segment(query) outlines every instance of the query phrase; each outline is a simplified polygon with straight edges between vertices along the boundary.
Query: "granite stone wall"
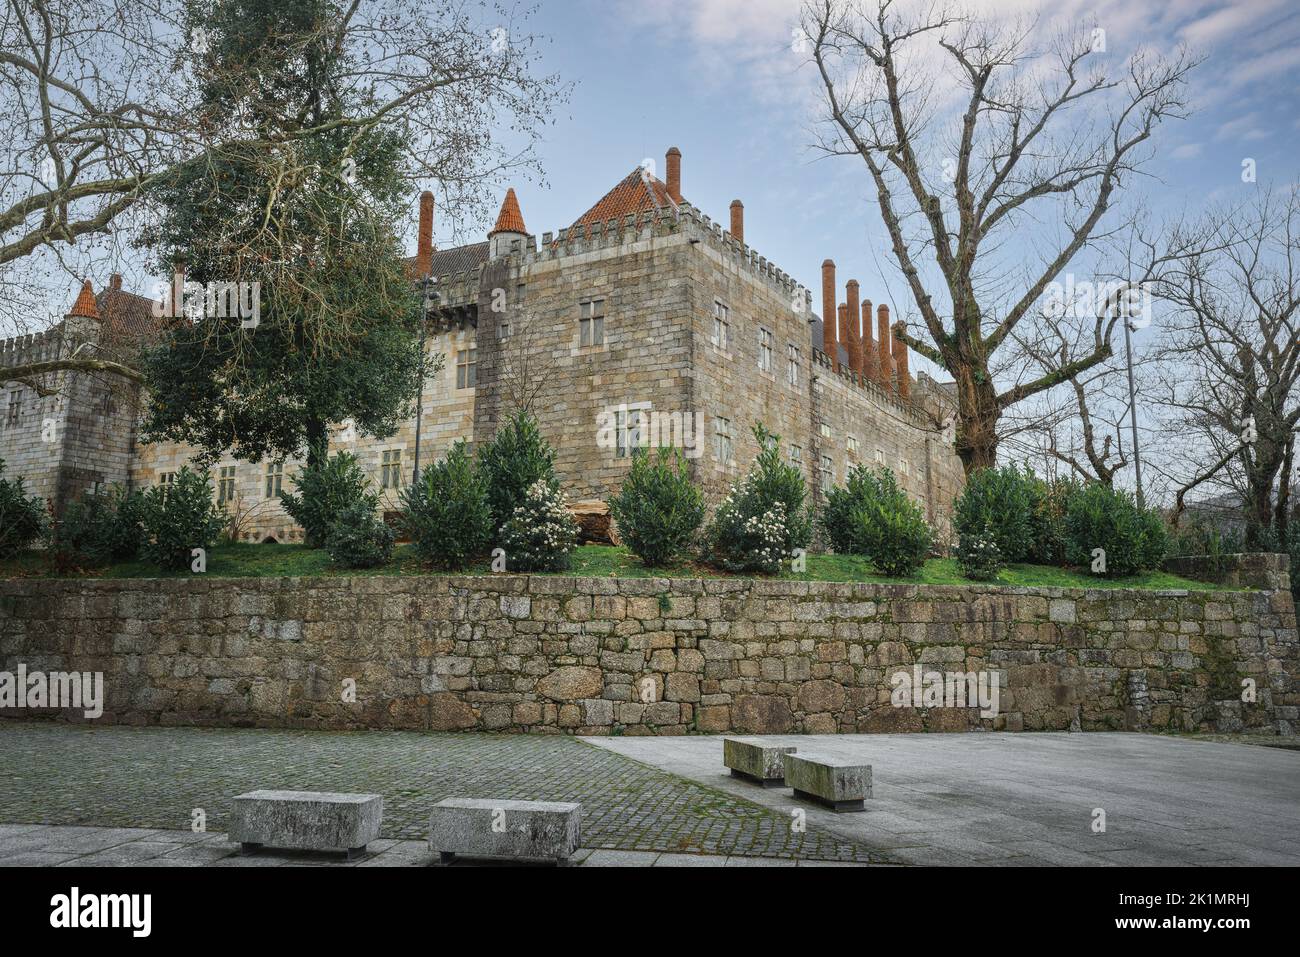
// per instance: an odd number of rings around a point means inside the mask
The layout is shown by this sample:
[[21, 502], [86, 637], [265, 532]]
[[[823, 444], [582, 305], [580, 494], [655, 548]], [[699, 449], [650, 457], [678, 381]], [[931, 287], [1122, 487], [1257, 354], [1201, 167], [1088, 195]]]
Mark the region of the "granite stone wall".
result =
[[[1294, 734], [1300, 700], [1295, 609], [1288, 591], [1151, 591], [950, 587], [739, 580], [597, 579], [499, 575], [290, 579], [0, 580], [0, 671], [99, 671], [106, 677], [105, 723], [659, 734], [702, 732], [826, 732], [1097, 729], [1228, 730]], [[999, 682], [999, 713], [981, 718], [978, 707], [895, 707], [894, 675], [930, 671], [983, 673]], [[25, 717], [32, 713], [9, 707], [0, 717]]]

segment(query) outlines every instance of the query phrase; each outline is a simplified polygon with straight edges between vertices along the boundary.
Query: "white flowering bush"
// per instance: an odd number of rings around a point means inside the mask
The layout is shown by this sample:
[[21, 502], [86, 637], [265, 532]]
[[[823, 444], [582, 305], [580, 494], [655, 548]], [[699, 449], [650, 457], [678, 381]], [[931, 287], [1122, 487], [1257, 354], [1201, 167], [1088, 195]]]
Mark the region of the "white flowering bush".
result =
[[509, 571], [559, 571], [569, 567], [571, 554], [577, 543], [578, 524], [569, 511], [565, 498], [556, 482], [539, 479], [528, 487], [521, 504], [516, 507], [502, 529], [500, 539]]
[[811, 538], [811, 524], [805, 504], [806, 488], [799, 470], [781, 460], [780, 439], [759, 426], [754, 430], [761, 450], [750, 472], [733, 486], [716, 510], [707, 535], [707, 559], [717, 567], [730, 571], [756, 571], [771, 574], [779, 573], [796, 549], [806, 548]]
[[994, 581], [1003, 566], [1002, 554], [992, 533], [986, 530], [961, 534], [956, 554], [957, 560], [965, 578], [977, 581]]

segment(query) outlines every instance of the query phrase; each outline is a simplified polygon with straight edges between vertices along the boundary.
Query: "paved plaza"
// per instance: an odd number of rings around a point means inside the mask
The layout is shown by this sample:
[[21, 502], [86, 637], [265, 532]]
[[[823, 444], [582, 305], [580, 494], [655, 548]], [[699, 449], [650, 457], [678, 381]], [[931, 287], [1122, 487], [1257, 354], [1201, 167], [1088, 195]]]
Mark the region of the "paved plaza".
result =
[[[987, 733], [769, 736], [766, 741], [853, 759], [873, 765], [873, 794], [865, 813], [835, 814], [806, 805], [809, 829], [823, 829], [904, 863], [923, 865], [1300, 865], [1300, 750], [1124, 733]], [[787, 813], [793, 805], [789, 790], [763, 791], [728, 777], [721, 765], [722, 742], [718, 737], [590, 738], [591, 743]], [[1105, 832], [1093, 831], [1096, 808], [1105, 812]]]
[[[0, 722], [0, 825], [75, 825], [181, 833], [174, 840], [187, 843], [195, 809], [202, 809], [208, 834], [227, 855], [234, 850], [223, 839], [232, 797], [258, 788], [379, 793], [384, 797], [383, 839], [424, 843], [431, 806], [446, 797], [572, 801], [582, 804], [582, 845], [593, 851], [639, 852], [623, 862], [653, 862], [661, 854], [889, 864], [890, 858], [820, 830], [792, 828], [789, 815], [565, 736], [370, 732], [355, 733], [238, 729], [94, 727]], [[0, 864], [19, 862], [46, 849], [61, 855], [56, 831], [48, 842], [38, 832], [0, 835]], [[123, 843], [131, 834], [112, 832], [101, 837]], [[158, 834], [140, 838], [151, 844]]]
[[[1132, 734], [1006, 734], [771, 736], [773, 742], [872, 764], [874, 792], [864, 813], [836, 814], [794, 799], [787, 789], [764, 790], [729, 777], [722, 766], [721, 736], [571, 738], [565, 736], [101, 727], [5, 722], [0, 723], [0, 865], [424, 866], [434, 859], [424, 843], [430, 806], [446, 796], [581, 802], [583, 807], [581, 865], [625, 866], [989, 865], [1079, 864], [1110, 865], [1300, 864], [1300, 751]], [[382, 835], [359, 860], [274, 852], [242, 857], [224, 835], [232, 796], [259, 788], [374, 792], [385, 797]], [[1105, 811], [1105, 832], [1093, 831], [1096, 808]], [[190, 830], [197, 809], [204, 814], [206, 831]]]

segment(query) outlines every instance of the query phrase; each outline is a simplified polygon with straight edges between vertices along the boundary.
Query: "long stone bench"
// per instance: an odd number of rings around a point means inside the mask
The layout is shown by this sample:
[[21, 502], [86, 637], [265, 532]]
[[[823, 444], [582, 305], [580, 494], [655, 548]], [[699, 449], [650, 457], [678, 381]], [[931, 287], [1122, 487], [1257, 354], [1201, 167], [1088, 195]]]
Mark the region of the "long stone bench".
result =
[[872, 796], [872, 767], [829, 755], [805, 753], [783, 755], [785, 783], [793, 789], [795, 796], [816, 802], [839, 812], [865, 810], [864, 799]]
[[343, 852], [350, 858], [364, 851], [367, 844], [378, 838], [383, 812], [383, 801], [381, 795], [323, 792], [258, 790], [234, 797], [229, 839], [240, 844], [244, 853], [252, 853], [266, 846], [283, 848]]
[[761, 738], [729, 737], [724, 739], [724, 765], [729, 768], [732, 775], [759, 784], [764, 787], [781, 787], [785, 785], [785, 768], [783, 758], [785, 754], [797, 752], [794, 746], [774, 746]]
[[458, 856], [477, 858], [500, 858], [563, 863], [577, 850], [580, 839], [581, 806], [576, 803], [450, 798], [441, 801], [433, 807], [430, 820], [429, 849], [439, 854], [442, 863], [449, 864]]

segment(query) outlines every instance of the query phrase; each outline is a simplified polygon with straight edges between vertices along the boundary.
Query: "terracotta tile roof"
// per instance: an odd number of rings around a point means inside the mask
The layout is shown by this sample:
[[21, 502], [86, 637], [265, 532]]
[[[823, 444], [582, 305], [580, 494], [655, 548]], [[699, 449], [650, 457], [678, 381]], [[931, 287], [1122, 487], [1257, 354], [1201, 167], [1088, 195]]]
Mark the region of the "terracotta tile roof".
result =
[[108, 288], [98, 296], [98, 309], [102, 318], [101, 323], [108, 335], [135, 338], [151, 337], [162, 328], [161, 320], [153, 315], [154, 300], [115, 288]]
[[502, 205], [495, 228], [487, 235], [491, 236], [502, 232], [514, 232], [527, 235], [527, 231], [515, 192], [513, 188], [509, 188]]
[[585, 213], [572, 224], [574, 228], [614, 219], [621, 220], [629, 213], [637, 214], [673, 207], [674, 203], [665, 184], [638, 166]]
[[[488, 259], [489, 243], [485, 241], [432, 252], [430, 275], [439, 277], [476, 269]], [[422, 279], [417, 270], [418, 255], [405, 259], [406, 273], [410, 279]]]
[[67, 316], [72, 317], [81, 317], [99, 319], [100, 316], [90, 280], [85, 280], [78, 296]]

